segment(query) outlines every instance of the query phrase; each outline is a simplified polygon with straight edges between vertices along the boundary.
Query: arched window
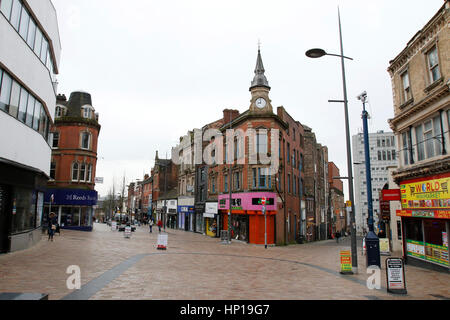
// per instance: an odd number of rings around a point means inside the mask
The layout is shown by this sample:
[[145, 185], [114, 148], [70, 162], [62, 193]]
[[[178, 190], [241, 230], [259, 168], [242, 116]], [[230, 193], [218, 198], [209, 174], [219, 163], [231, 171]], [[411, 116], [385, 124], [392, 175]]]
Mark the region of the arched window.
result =
[[76, 162], [75, 161], [72, 165], [72, 181], [78, 181], [79, 173], [79, 164]]

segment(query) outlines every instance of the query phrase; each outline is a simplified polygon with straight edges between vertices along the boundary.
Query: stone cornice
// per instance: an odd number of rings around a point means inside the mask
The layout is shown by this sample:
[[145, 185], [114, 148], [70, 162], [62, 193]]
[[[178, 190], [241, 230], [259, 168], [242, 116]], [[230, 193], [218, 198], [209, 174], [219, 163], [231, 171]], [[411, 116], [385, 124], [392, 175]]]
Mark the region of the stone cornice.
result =
[[399, 185], [401, 181], [430, 176], [450, 171], [450, 156], [445, 157], [445, 158], [434, 161], [429, 161], [425, 163], [421, 163], [405, 168], [401, 168], [393, 172], [392, 175], [395, 183]]
[[405, 49], [395, 58], [391, 61], [388, 70], [391, 76], [401, 68], [414, 56], [425, 46], [438, 34], [441, 29], [445, 28], [449, 10], [445, 8], [446, 4], [444, 4], [431, 20], [419, 31], [416, 34], [408, 43]]
[[450, 90], [448, 84], [443, 83], [438, 87], [429, 95], [417, 103], [412, 105], [404, 110], [398, 115], [392, 119], [388, 120], [391, 128], [394, 132], [398, 132], [397, 128], [398, 124], [405, 120], [409, 119], [409, 118], [425, 109], [431, 105], [444, 97], [449, 94]]

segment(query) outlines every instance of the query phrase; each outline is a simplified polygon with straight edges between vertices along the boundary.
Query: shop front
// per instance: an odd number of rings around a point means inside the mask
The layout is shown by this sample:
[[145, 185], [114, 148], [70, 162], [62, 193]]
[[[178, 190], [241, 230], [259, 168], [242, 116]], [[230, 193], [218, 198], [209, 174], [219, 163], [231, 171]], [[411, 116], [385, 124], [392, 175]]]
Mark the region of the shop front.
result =
[[[257, 192], [253, 193], [232, 194], [231, 232], [231, 239], [241, 241], [253, 244], [265, 245], [265, 230], [267, 230], [267, 242], [270, 245], [275, 244], [275, 218], [277, 211], [277, 197], [276, 193], [266, 192]], [[218, 211], [221, 219], [220, 230], [228, 230], [229, 195], [219, 195]], [[266, 198], [267, 229], [265, 227], [265, 217], [262, 211], [261, 199]]]
[[194, 232], [203, 234], [204, 232], [204, 218], [203, 216], [205, 212], [205, 203], [196, 203], [194, 209], [195, 209], [194, 220]]
[[404, 181], [400, 184], [402, 209], [397, 211], [397, 216], [401, 217], [402, 221], [403, 239], [403, 250], [404, 256], [407, 261], [415, 262], [419, 261], [450, 270], [449, 265], [449, 253], [448, 236], [450, 229], [450, 203], [449, 190], [450, 174], [432, 176], [427, 179], [419, 179]]
[[41, 221], [44, 205], [44, 193], [46, 188], [47, 178], [42, 172], [30, 170], [29, 168], [22, 167], [9, 162], [5, 162], [0, 159], [0, 253], [14, 252], [26, 249], [33, 246], [41, 240]]
[[205, 205], [205, 212], [203, 216], [205, 221], [204, 222], [206, 235], [210, 236], [211, 237], [217, 237], [221, 234], [218, 231], [219, 220], [218, 211], [218, 203], [216, 202], [207, 202]]
[[195, 207], [193, 206], [185, 206], [181, 205], [179, 206], [178, 207], [178, 218], [179, 226], [178, 226], [180, 230], [189, 231], [193, 231], [193, 218], [195, 211]]
[[[48, 189], [45, 194], [45, 205], [43, 219], [43, 225], [48, 225], [48, 216], [50, 212], [56, 213], [58, 217], [58, 223], [62, 229], [65, 229], [81, 231], [92, 231], [93, 227], [94, 206], [96, 206], [98, 194], [95, 190], [62, 189], [61, 189]], [[53, 195], [53, 202], [51, 200]]]

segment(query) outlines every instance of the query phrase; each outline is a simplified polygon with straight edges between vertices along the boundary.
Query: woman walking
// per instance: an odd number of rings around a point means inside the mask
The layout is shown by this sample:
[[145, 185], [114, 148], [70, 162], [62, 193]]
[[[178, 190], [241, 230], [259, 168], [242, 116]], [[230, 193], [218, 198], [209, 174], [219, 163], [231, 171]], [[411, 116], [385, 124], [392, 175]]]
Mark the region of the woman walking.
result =
[[48, 241], [53, 241], [54, 234], [57, 227], [57, 223], [56, 214], [52, 212], [49, 216], [48, 227]]

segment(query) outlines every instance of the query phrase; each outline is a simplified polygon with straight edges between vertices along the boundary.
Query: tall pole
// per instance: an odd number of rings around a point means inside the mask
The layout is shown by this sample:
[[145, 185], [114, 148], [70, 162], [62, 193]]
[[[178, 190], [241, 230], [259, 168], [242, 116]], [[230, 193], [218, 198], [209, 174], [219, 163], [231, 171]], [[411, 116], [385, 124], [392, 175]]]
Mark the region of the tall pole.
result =
[[368, 223], [369, 231], [366, 237], [365, 241], [367, 249], [367, 267], [376, 265], [381, 268], [380, 258], [379, 241], [377, 236], [374, 231], [373, 206], [372, 194], [370, 153], [369, 139], [368, 126], [368, 113], [365, 107], [367, 97], [367, 93], [365, 92], [358, 97], [363, 103], [363, 115], [362, 113], [364, 136], [365, 157], [366, 175], [366, 179], [368, 207]]
[[345, 69], [343, 42], [341, 21], [339, 8], [338, 7], [339, 29], [340, 36], [341, 58], [342, 72], [345, 114], [346, 131], [347, 149], [348, 182], [349, 194], [351, 205], [351, 243], [352, 265], [352, 269], [353, 273], [358, 273], [357, 252], [356, 226], [355, 217], [354, 197], [353, 184], [353, 179], [352, 162], [351, 149], [350, 130], [349, 125], [348, 102]]
[[[229, 164], [229, 201], [228, 222], [228, 243], [231, 244], [231, 228], [232, 224], [231, 220], [232, 208], [232, 163], [231, 159], [234, 159], [234, 155], [233, 150], [228, 150], [227, 154], [230, 153], [228, 156]], [[230, 111], [230, 128], [228, 129], [232, 130], [232, 115]], [[233, 137], [233, 141], [234, 143], [234, 138]], [[237, 148], [240, 146], [236, 146]], [[230, 140], [229, 143], [231, 142]]]

